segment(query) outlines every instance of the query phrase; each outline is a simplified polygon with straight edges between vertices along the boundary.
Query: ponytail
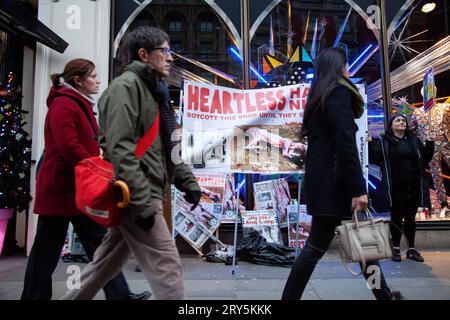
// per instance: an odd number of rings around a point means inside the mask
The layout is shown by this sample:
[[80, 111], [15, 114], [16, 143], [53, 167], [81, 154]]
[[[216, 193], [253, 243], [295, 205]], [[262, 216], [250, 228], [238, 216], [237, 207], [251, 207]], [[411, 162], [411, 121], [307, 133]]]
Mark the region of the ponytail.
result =
[[61, 84], [61, 77], [64, 75], [61, 73], [55, 73], [50, 76], [52, 83], [53, 86], [57, 88], [61, 86], [62, 82]]
[[83, 80], [90, 75], [95, 68], [94, 63], [89, 60], [81, 58], [77, 58], [79, 59], [74, 59], [70, 61], [66, 64], [63, 73], [55, 73], [50, 76], [53, 86], [57, 88], [61, 87], [63, 83], [67, 83], [76, 89], [75, 77], [79, 77], [82, 81]]

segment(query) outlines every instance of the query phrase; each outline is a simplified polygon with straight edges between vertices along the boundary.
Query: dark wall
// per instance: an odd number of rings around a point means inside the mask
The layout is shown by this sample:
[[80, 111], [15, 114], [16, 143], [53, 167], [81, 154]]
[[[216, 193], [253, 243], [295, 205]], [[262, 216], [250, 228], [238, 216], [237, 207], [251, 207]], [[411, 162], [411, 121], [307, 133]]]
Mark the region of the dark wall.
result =
[[12, 72], [15, 78], [15, 85], [21, 85], [23, 66], [23, 45], [15, 39], [2, 32], [1, 31], [2, 35], [0, 37], [1, 41], [0, 48], [0, 60], [1, 64], [0, 71], [0, 82], [4, 82], [7, 78], [8, 72]]

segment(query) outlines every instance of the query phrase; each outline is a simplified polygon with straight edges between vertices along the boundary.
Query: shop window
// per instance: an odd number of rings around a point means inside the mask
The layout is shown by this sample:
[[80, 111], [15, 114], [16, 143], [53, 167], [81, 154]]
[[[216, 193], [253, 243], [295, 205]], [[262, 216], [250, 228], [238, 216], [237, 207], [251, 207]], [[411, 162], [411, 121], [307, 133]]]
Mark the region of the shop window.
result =
[[213, 30], [213, 26], [212, 22], [208, 21], [202, 21], [200, 24], [200, 32], [212, 32]]
[[214, 82], [214, 75], [209, 72], [202, 72], [200, 73], [200, 77], [202, 77], [202, 78], [211, 82]]
[[172, 51], [173, 51], [177, 53], [183, 51], [183, 45], [181, 41], [171, 41], [171, 47]]
[[169, 31], [172, 32], [181, 32], [182, 30], [182, 22], [180, 21], [173, 21], [169, 23]]
[[211, 54], [213, 50], [213, 46], [212, 42], [201, 42], [200, 45], [200, 53], [205, 54]]

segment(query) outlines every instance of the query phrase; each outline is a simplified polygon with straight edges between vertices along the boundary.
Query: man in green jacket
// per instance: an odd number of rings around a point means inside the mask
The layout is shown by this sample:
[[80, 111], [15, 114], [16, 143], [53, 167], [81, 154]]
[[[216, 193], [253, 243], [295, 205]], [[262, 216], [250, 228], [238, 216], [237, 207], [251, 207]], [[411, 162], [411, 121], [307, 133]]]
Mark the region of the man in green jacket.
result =
[[[185, 299], [182, 270], [179, 254], [163, 216], [163, 202], [168, 183], [172, 181], [180, 191], [185, 192], [185, 200], [193, 204], [192, 210], [198, 205], [201, 195], [200, 188], [190, 169], [178, 159], [172, 161], [171, 156], [173, 146], [171, 136], [176, 124], [166, 85], [160, 78], [169, 76], [172, 60], [168, 35], [159, 28], [149, 27], [139, 27], [128, 34], [124, 41], [126, 65], [122, 74], [112, 81], [99, 100], [100, 145], [104, 152], [104, 157], [112, 162], [116, 175], [128, 184], [131, 194], [131, 199], [123, 215], [123, 222], [119, 227], [109, 229], [102, 243], [95, 253], [94, 260], [84, 270], [81, 276], [80, 288], [69, 291], [63, 299], [92, 299], [105, 283], [119, 272], [132, 253], [145, 275], [157, 299]], [[138, 159], [134, 153], [137, 142], [153, 124], [159, 111], [160, 117], [160, 130], [154, 141], [142, 158]]]

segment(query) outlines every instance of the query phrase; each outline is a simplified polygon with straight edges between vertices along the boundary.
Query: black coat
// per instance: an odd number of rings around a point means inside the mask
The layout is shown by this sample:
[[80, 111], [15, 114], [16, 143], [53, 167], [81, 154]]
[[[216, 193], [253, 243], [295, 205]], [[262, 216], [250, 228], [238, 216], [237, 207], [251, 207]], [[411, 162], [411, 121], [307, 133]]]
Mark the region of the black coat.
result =
[[367, 193], [366, 183], [362, 171], [358, 155], [355, 134], [358, 128], [354, 120], [351, 102], [351, 93], [349, 89], [340, 85], [332, 91], [328, 98], [323, 111], [316, 111], [311, 117], [308, 128], [308, 146], [305, 169], [305, 196], [308, 213], [314, 216], [331, 216], [347, 218], [351, 216], [351, 202], [353, 198]]
[[[392, 187], [392, 172], [398, 172], [401, 166], [393, 150], [392, 146], [395, 143], [390, 133], [380, 135], [369, 143], [369, 162], [380, 166], [382, 174], [381, 189], [384, 199], [388, 205], [389, 209], [392, 205], [392, 196], [393, 192]], [[409, 145], [414, 151], [417, 170], [417, 176], [419, 177], [419, 181], [417, 193], [419, 196], [418, 203], [420, 207], [426, 207], [430, 208], [431, 203], [430, 203], [428, 179], [426, 176], [425, 167], [428, 162], [430, 162], [434, 152], [434, 143], [430, 141], [427, 141], [425, 147], [413, 132], [407, 132], [406, 137]]]

